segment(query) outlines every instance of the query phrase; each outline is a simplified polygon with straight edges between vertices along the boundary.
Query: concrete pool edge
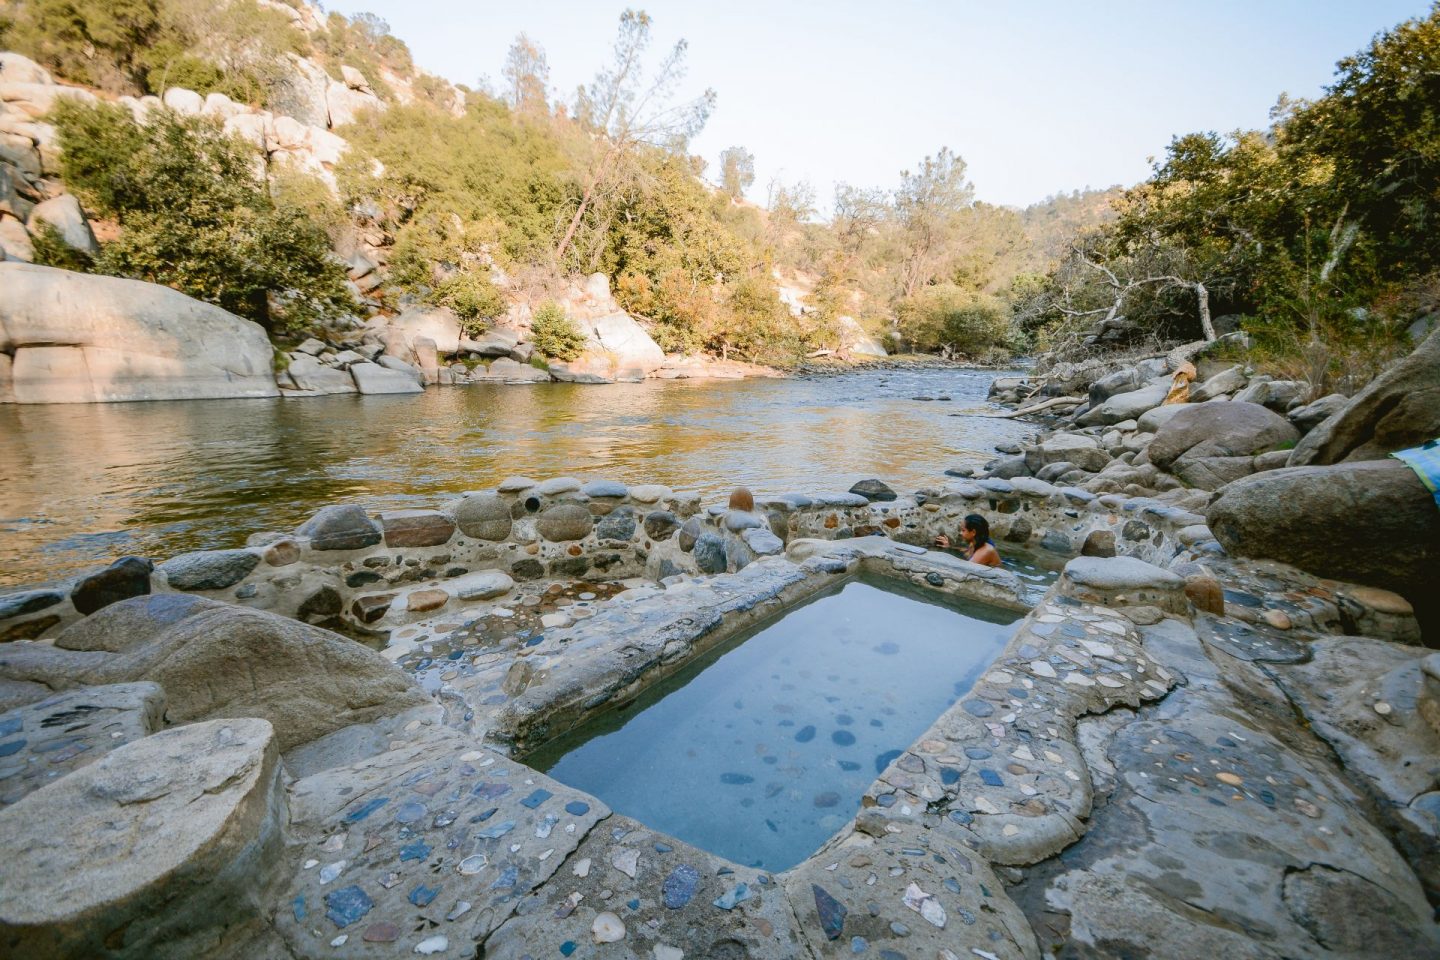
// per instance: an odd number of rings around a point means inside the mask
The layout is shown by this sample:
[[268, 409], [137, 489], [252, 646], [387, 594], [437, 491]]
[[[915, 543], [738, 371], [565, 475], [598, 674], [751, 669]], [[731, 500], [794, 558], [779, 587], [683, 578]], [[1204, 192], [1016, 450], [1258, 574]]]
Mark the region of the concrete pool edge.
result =
[[[1020, 612], [1027, 610], [1017, 578], [1008, 571], [988, 569], [935, 552], [918, 551], [877, 537], [835, 542], [797, 541], [796, 563], [781, 557], [762, 558], [734, 574], [629, 592], [613, 600], [598, 615], [549, 634], [524, 657], [452, 683], [452, 693], [470, 709], [466, 728], [504, 752], [525, 753], [639, 693], [740, 632], [860, 572], [910, 583], [925, 590]], [[510, 697], [504, 704], [486, 705], [481, 695], [498, 681]]]

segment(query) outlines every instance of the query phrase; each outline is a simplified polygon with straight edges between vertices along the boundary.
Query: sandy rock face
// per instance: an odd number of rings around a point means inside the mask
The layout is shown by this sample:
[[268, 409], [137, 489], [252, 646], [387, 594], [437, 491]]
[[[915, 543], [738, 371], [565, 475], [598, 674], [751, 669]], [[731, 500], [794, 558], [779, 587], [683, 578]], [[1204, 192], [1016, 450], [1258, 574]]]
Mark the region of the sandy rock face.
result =
[[285, 816], [276, 738], [270, 723], [259, 719], [215, 720], [167, 731], [131, 743], [0, 811], [0, 835], [7, 850], [7, 868], [0, 876], [0, 938], [10, 955], [32, 958], [109, 957], [161, 958], [208, 955], [217, 932], [203, 918], [222, 912], [231, 918], [230, 936], [261, 920], [266, 874], [280, 860]]
[[13, 353], [12, 386], [16, 403], [52, 403], [276, 396], [270, 344], [261, 326], [157, 284], [7, 262], [0, 265], [0, 286], [6, 293], [0, 304], [0, 350]]

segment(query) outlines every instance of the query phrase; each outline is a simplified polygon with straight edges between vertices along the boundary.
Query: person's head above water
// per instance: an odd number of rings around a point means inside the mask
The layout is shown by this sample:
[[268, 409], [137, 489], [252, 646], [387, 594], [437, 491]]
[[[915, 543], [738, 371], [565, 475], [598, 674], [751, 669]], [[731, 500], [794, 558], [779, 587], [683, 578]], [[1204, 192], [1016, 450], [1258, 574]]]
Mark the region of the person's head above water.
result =
[[978, 514], [969, 514], [964, 517], [961, 529], [961, 535], [976, 548], [985, 545], [990, 539], [990, 530], [988, 522], [984, 517]]

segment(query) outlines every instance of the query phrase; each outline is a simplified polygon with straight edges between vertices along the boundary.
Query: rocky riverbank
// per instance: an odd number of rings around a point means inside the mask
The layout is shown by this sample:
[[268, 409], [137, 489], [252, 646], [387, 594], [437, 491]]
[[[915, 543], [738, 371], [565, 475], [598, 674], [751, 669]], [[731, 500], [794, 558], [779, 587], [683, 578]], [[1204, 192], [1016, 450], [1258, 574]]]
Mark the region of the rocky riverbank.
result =
[[[1346, 638], [1326, 584], [1275, 566], [1217, 562], [1210, 584], [1131, 556], [1079, 558], [1027, 618], [990, 670], [864, 792], [858, 814], [809, 860], [779, 876], [729, 863], [638, 823], [506, 756], [628, 697], [766, 611], [860, 570], [992, 602], [1017, 603], [1014, 577], [874, 534], [921, 541], [978, 507], [1009, 519], [1013, 539], [1027, 518], [1106, 550], [1098, 531], [1132, 513], [1152, 524], [1150, 536], [1114, 539], [1123, 551], [1192, 561], [1214, 550], [1181, 547], [1174, 525], [1192, 519], [1140, 502], [989, 481], [892, 501], [878, 484], [845, 505], [787, 498], [697, 510], [698, 538], [674, 531], [675, 550], [724, 571], [630, 579], [616, 589], [527, 585], [410, 623], [382, 656], [315, 626], [205, 597], [163, 592], [113, 602], [39, 643], [10, 643], [0, 655], [4, 677], [54, 691], [0, 716], [5, 758], [0, 838], [8, 863], [0, 939], [26, 956], [472, 956], [711, 956], [985, 955], [1033, 960], [1068, 950], [1150, 949], [1159, 930], [1165, 956], [1356, 956], [1380, 943], [1388, 956], [1426, 957], [1439, 942], [1422, 887], [1435, 873], [1432, 797], [1440, 692], [1435, 656], [1390, 640]], [[769, 537], [783, 509], [789, 546], [744, 554], [757, 529]], [[129, 839], [124, 859], [93, 846], [92, 822]], [[1285, 632], [1262, 615], [1282, 606], [1296, 614]], [[1403, 617], [1368, 624], [1374, 634], [1409, 630]], [[875, 532], [848, 525], [864, 516], [878, 520]], [[1260, 609], [1252, 624], [1231, 613]]]
[[1431, 333], [1413, 352], [1351, 398], [1338, 394], [1315, 398], [1304, 381], [1278, 381], [1238, 363], [1209, 359], [1208, 350], [1194, 351], [1193, 381], [1183, 402], [1164, 402], [1186, 357], [1179, 354], [1130, 362], [1060, 366], [1043, 377], [996, 379], [991, 397], [1047, 417], [1056, 428], [1035, 445], [1007, 448], [1004, 456], [986, 465], [984, 475], [1003, 478], [1029, 477], [1078, 486], [1093, 493], [1120, 493], [1194, 505], [1229, 555], [1285, 562], [1321, 575], [1396, 591], [1416, 606], [1429, 633], [1440, 633], [1440, 610], [1433, 589], [1440, 552], [1440, 515], [1430, 490], [1413, 470], [1388, 455], [1440, 437], [1440, 333]]
[[[1261, 517], [1324, 510], [1327, 487], [1405, 517], [1409, 487], [1369, 453], [1427, 430], [1434, 386], [1436, 335], [1404, 363], [1315, 423], [1296, 389], [1203, 359], [1192, 403], [1161, 405], [1172, 380], [1163, 357], [1069, 381], [997, 382], [996, 395], [1074, 397], [1063, 428], [1005, 455], [986, 471], [902, 496], [876, 480], [843, 492], [765, 495], [712, 504], [668, 488], [523, 477], [428, 508], [379, 514], [336, 504], [293, 531], [258, 532], [247, 547], [151, 561], [133, 557], [62, 587], [0, 597], [0, 691], [0, 847], [11, 866], [0, 880], [0, 944], [28, 956], [244, 957], [559, 956], [1063, 956], [1430, 957], [1440, 948], [1440, 658], [1421, 645], [1423, 623], [1402, 593], [1435, 554], [1424, 523], [1349, 580], [1271, 554], [1234, 498], [1259, 482], [1289, 484]], [[1016, 577], [926, 549], [970, 511], [988, 515], [995, 539], [1073, 557], [983, 677], [899, 757], [886, 758], [854, 817], [805, 863], [778, 875], [724, 862], [524, 766], [517, 755], [643, 690], [754, 620], [860, 571], [1016, 610], [1029, 604]], [[776, 789], [804, 791], [803, 768], [776, 772]], [[377, 652], [307, 620], [373, 636]], [[123, 858], [94, 838], [101, 825], [126, 845]], [[1308, 505], [1284, 502], [1314, 482], [1326, 478]], [[1347, 488], [1339, 476], [1369, 471], [1386, 477]]]

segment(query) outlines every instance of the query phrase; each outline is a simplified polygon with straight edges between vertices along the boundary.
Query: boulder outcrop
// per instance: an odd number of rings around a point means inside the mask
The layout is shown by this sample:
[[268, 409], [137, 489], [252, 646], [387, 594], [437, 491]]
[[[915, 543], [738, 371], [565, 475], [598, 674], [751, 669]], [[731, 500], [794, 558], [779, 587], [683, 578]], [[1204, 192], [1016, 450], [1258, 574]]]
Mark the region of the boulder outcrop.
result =
[[45, 685], [52, 690], [150, 680], [165, 690], [169, 723], [186, 723], [222, 717], [263, 717], [271, 722], [282, 751], [310, 741], [349, 724], [369, 721], [425, 702], [425, 695], [378, 653], [337, 634], [273, 614], [189, 595], [157, 594], [116, 603], [60, 632], [54, 646], [34, 645], [0, 647], [0, 677]]
[[1322, 466], [1290, 467], [1249, 476], [1228, 485], [1207, 510], [1208, 525], [1224, 548], [1235, 556], [1278, 560], [1326, 577], [1393, 589], [1410, 596], [1435, 587], [1435, 571], [1440, 563], [1440, 514], [1431, 495], [1409, 467], [1393, 459]]
[[1294, 426], [1285, 418], [1258, 404], [1235, 401], [1213, 401], [1186, 405], [1160, 425], [1148, 449], [1148, 460], [1156, 467], [1166, 470], [1193, 486], [1214, 489], [1253, 471], [1253, 458], [1257, 455], [1295, 441], [1300, 436]]
[[1440, 329], [1436, 329], [1415, 351], [1383, 373], [1352, 398], [1342, 410], [1312, 429], [1296, 447], [1289, 461], [1292, 466], [1298, 466], [1369, 460], [1440, 437]]
[[225, 937], [234, 943], [254, 934], [267, 913], [271, 882], [284, 851], [285, 804], [276, 739], [271, 724], [261, 719], [215, 720], [163, 732], [132, 742], [0, 811], [0, 836], [6, 851], [6, 869], [0, 872], [0, 940], [9, 956], [35, 958], [185, 958], [212, 954], [219, 930], [203, 918], [225, 916]]
[[0, 352], [12, 357], [9, 389], [17, 403], [73, 403], [109, 401], [268, 397], [279, 395], [272, 372], [272, 348], [261, 326], [160, 285], [10, 262], [0, 264]]

